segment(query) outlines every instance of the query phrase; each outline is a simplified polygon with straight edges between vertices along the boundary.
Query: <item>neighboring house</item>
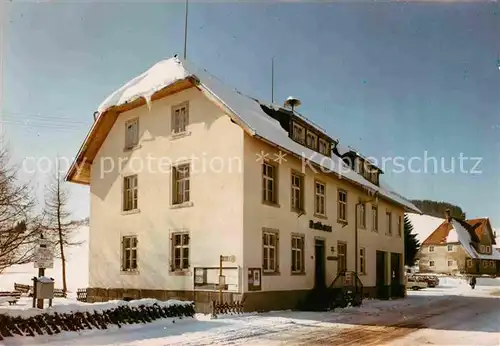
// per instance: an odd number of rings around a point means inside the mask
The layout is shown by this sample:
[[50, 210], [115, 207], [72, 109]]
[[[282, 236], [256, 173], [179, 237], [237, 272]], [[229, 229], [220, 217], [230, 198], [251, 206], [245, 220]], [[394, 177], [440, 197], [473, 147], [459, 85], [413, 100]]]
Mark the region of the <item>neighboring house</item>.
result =
[[[338, 142], [291, 108], [265, 104], [244, 95], [226, 86], [204, 70], [195, 68], [188, 62], [175, 57], [159, 63], [109, 96], [98, 109], [94, 123], [66, 177], [68, 181], [89, 185], [91, 194], [89, 301], [128, 298], [152, 297], [161, 299], [174, 298], [196, 300], [198, 309], [206, 309], [217, 296], [218, 271], [220, 256], [235, 256], [233, 262], [223, 261], [224, 299], [245, 299], [245, 310], [294, 308], [313, 288], [328, 286], [341, 270], [358, 271], [367, 294], [375, 295], [378, 289], [403, 284], [403, 217], [405, 211], [420, 211], [400, 196], [379, 186], [379, 170], [368, 180], [330, 152]], [[356, 207], [360, 218], [355, 219]]]
[[418, 255], [419, 259], [419, 268], [421, 272], [427, 272], [451, 274], [457, 273], [480, 274], [496, 275], [498, 264], [500, 260], [500, 253], [494, 249], [496, 244], [494, 235], [488, 218], [481, 218], [465, 220], [460, 220], [453, 218], [448, 218], [443, 221], [423, 242]]

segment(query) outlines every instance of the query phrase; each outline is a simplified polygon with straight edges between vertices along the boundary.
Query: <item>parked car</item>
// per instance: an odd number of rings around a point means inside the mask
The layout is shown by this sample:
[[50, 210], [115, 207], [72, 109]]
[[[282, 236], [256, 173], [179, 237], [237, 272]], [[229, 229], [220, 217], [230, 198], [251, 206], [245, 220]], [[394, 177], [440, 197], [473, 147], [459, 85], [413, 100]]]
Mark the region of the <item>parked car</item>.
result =
[[429, 287], [427, 281], [421, 277], [413, 275], [408, 275], [406, 281], [406, 287], [407, 289], [418, 290], [423, 289]]
[[433, 275], [418, 275], [421, 279], [426, 281], [428, 285], [428, 287], [433, 288], [439, 285], [439, 279], [437, 276]]

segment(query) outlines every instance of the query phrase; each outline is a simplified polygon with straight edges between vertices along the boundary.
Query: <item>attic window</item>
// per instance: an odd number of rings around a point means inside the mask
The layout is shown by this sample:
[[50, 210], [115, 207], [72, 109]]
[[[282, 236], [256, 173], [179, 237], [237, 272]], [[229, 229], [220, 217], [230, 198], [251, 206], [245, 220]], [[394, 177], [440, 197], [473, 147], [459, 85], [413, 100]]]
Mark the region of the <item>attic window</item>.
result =
[[324, 155], [326, 156], [330, 156], [330, 152], [328, 142], [323, 139], [319, 138], [319, 152]]
[[187, 129], [187, 125], [189, 124], [189, 109], [188, 104], [186, 101], [185, 103], [172, 107], [172, 117], [171, 121], [172, 125], [172, 132], [175, 134], [185, 133]]
[[300, 143], [304, 143], [305, 141], [305, 129], [300, 125], [296, 123], [293, 123], [292, 137], [293, 139], [294, 140]]
[[130, 120], [125, 123], [125, 149], [131, 149], [138, 145], [138, 132], [139, 120], [140, 119], [136, 118], [131, 120]]
[[307, 143], [306, 143], [308, 147], [314, 150], [317, 150], [317, 137], [313, 132], [309, 131], [307, 131]]

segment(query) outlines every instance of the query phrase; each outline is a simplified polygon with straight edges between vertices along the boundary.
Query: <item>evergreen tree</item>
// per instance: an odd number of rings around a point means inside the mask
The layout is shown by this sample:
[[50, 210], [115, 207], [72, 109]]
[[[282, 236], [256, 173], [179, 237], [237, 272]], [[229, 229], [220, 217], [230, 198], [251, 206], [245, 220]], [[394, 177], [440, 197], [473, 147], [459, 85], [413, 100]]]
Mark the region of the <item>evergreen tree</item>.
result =
[[405, 215], [404, 220], [404, 230], [405, 252], [405, 265], [412, 266], [415, 262], [417, 253], [418, 253], [420, 245], [415, 233], [413, 233], [413, 226], [408, 216], [409, 215]]

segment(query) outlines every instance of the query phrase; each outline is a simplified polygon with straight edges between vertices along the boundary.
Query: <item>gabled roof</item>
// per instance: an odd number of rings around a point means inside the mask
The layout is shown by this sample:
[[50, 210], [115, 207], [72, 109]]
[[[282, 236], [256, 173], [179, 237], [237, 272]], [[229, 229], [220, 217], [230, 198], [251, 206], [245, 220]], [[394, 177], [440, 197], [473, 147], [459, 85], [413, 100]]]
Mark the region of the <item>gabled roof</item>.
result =
[[[97, 153], [86, 153], [96, 134], [94, 129], [99, 122], [105, 122], [107, 117], [116, 118], [123, 107], [134, 103], [141, 99], [151, 108], [151, 100], [157, 98], [159, 93], [167, 94], [166, 90], [185, 81], [189, 84], [196, 87], [209, 99], [225, 110], [226, 114], [237, 124], [241, 126], [250, 136], [256, 137], [284, 151], [302, 159], [308, 160], [324, 170], [335, 174], [341, 179], [345, 179], [351, 183], [404, 207], [407, 210], [421, 213], [413, 204], [399, 195], [376, 185], [367, 180], [349, 167], [337, 156], [326, 157], [293, 141], [277, 121], [266, 114], [257, 100], [247, 96], [229, 87], [205, 70], [197, 68], [189, 62], [174, 56], [175, 57], [157, 63], [147, 71], [127, 83], [107, 97], [103, 103], [99, 106], [97, 119], [89, 133], [66, 177], [67, 180], [78, 182], [76, 178], [78, 164], [85, 159], [90, 163]], [[108, 130], [99, 136], [102, 142], [112, 127], [102, 125]], [[112, 126], [114, 120], [108, 122]]]
[[[464, 221], [455, 219], [455, 221], [461, 224], [463, 228], [467, 230], [470, 234], [470, 238], [477, 243], [487, 231], [488, 232], [489, 218], [477, 218], [475, 219], [469, 219]], [[452, 229], [447, 221], [445, 220], [423, 241], [422, 245], [443, 245], [454, 241], [450, 241], [450, 232]], [[493, 244], [496, 244], [493, 237]]]
[[492, 254], [481, 254], [476, 251], [472, 245], [473, 238], [475, 234], [468, 222], [460, 221], [452, 218], [450, 222], [452, 231], [456, 232], [456, 236], [458, 240], [466, 252], [470, 257], [474, 259], [495, 260], [500, 260], [500, 252], [495, 251], [495, 249], [492, 249]]

